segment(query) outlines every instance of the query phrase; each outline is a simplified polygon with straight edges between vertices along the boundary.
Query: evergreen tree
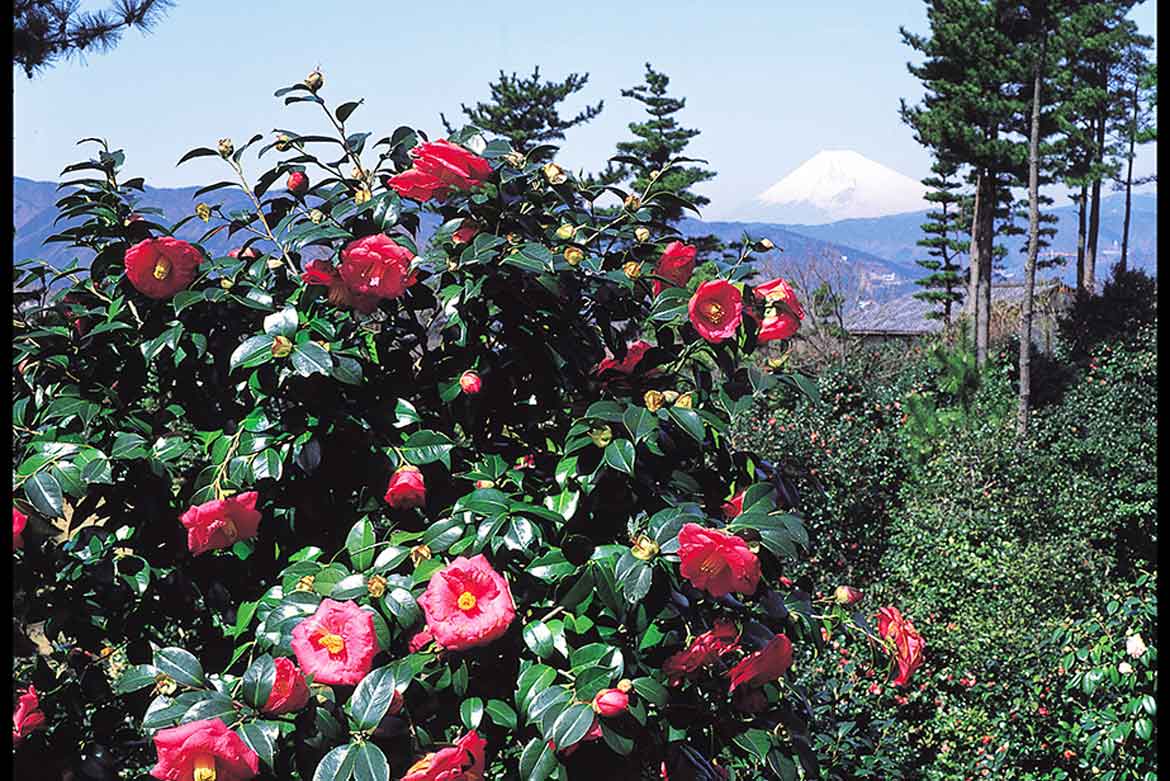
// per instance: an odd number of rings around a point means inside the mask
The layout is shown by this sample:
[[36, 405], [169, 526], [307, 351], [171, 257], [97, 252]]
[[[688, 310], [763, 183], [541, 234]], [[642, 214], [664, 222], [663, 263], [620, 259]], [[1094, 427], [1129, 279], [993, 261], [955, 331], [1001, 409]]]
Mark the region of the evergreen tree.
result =
[[29, 78], [63, 58], [67, 59], [76, 53], [90, 51], [107, 52], [115, 46], [126, 29], [133, 28], [148, 33], [172, 4], [172, 0], [120, 0], [111, 10], [83, 11], [76, 0], [14, 0], [12, 61], [14, 65], [20, 66]]
[[[461, 104], [461, 109], [471, 124], [508, 139], [517, 151], [523, 152], [537, 145], [564, 138], [564, 131], [593, 119], [602, 111], [604, 100], [593, 106], [588, 105], [571, 119], [562, 119], [558, 108], [559, 104], [585, 87], [589, 78], [588, 74], [570, 73], [564, 81], [541, 81], [538, 65], [529, 77], [519, 77], [514, 73], [509, 76], [501, 70], [498, 82], [490, 83], [491, 98], [489, 102], [478, 102], [473, 109]], [[448, 134], [455, 131], [444, 115], [439, 114]]]
[[1134, 180], [1133, 165], [1136, 145], [1156, 140], [1156, 66], [1149, 61], [1140, 42], [1137, 42], [1123, 62], [1119, 80], [1127, 100], [1126, 119], [1117, 126], [1117, 134], [1127, 147], [1126, 158], [1126, 173], [1124, 179], [1115, 180], [1114, 189], [1125, 191], [1125, 204], [1122, 245], [1118, 268], [1123, 272], [1127, 269], [1129, 232], [1132, 204], [1132, 190], [1134, 186], [1157, 180], [1155, 175]]
[[926, 249], [930, 258], [917, 260], [917, 264], [931, 273], [915, 282], [925, 290], [914, 294], [915, 298], [934, 304], [938, 307], [927, 314], [928, 318], [942, 320], [948, 332], [952, 321], [952, 307], [962, 301], [965, 283], [959, 261], [968, 245], [959, 238], [969, 230], [963, 220], [962, 195], [958, 192], [962, 185], [955, 178], [959, 164], [941, 158], [931, 167], [934, 175], [923, 180], [923, 184], [932, 190], [925, 196], [937, 209], [927, 213], [928, 221], [921, 226], [926, 237], [916, 243]]

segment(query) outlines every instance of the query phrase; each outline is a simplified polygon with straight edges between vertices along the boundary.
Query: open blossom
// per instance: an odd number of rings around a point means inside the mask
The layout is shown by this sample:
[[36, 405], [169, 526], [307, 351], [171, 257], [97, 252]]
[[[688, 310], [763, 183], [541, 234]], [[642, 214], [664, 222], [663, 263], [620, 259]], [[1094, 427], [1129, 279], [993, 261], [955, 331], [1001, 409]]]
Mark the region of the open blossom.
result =
[[718, 343], [734, 336], [742, 318], [743, 305], [742, 296], [738, 288], [726, 280], [711, 280], [701, 284], [690, 300], [688, 307], [690, 321], [702, 338], [711, 343]]
[[409, 268], [415, 254], [383, 234], [375, 234], [355, 240], [341, 250], [340, 277], [351, 293], [389, 299], [401, 297], [407, 289], [416, 283], [417, 275]]
[[195, 277], [197, 269], [204, 259], [203, 253], [189, 243], [172, 237], [147, 238], [126, 250], [124, 260], [127, 278], [138, 291], [153, 299], [168, 299], [189, 286]]
[[373, 658], [379, 649], [371, 611], [364, 610], [352, 601], [338, 602], [325, 597], [313, 615], [303, 620], [293, 628], [291, 644], [301, 670], [313, 676], [314, 682], [328, 684], [355, 685], [371, 671]]
[[13, 550], [22, 549], [24, 544], [22, 535], [27, 523], [27, 516], [15, 507], [13, 507]]
[[473, 730], [458, 739], [454, 745], [426, 755], [411, 766], [400, 781], [482, 781], [485, 763], [485, 750], [487, 742]]
[[328, 301], [335, 306], [351, 308], [365, 314], [371, 313], [378, 306], [379, 296], [354, 292], [346, 285], [337, 269], [327, 261], [315, 258], [307, 264], [301, 278], [305, 283], [325, 286], [328, 290]]
[[259, 775], [259, 757], [234, 731], [232, 731], [218, 717], [190, 722], [159, 731], [154, 738], [158, 761], [150, 772], [152, 776], [163, 781], [245, 781]]
[[480, 554], [470, 559], [459, 556], [446, 567], [433, 573], [423, 596], [418, 601], [425, 614], [428, 628], [437, 643], [446, 649], [461, 650], [490, 643], [503, 635], [515, 617], [515, 605], [507, 582], [504, 577], [494, 570], [484, 555]]
[[1126, 644], [1126, 651], [1129, 656], [1136, 659], [1141, 657], [1146, 651], [1147, 647], [1141, 635], [1135, 634], [1127, 637]]
[[763, 302], [764, 311], [757, 340], [761, 344], [772, 340], [789, 338], [796, 333], [800, 326], [800, 321], [804, 319], [804, 311], [789, 283], [782, 279], [776, 279], [754, 288], [754, 296]]
[[30, 685], [27, 690], [20, 695], [13, 717], [13, 745], [18, 745], [35, 730], [44, 726], [46, 722], [45, 714], [40, 710], [39, 699], [34, 687]]
[[679, 241], [674, 241], [667, 246], [658, 261], [654, 270], [655, 275], [667, 279], [666, 284], [661, 280], [654, 280], [653, 290], [655, 297], [669, 284], [675, 286], [685, 286], [691, 278], [695, 264], [697, 248], [690, 245], [686, 245]]
[[898, 608], [890, 606], [879, 609], [878, 625], [880, 637], [893, 643], [898, 672], [892, 683], [896, 686], [903, 686], [908, 683], [912, 674], [922, 663], [925, 643], [910, 621], [902, 616]]
[[697, 587], [708, 591], [712, 596], [719, 597], [734, 591], [748, 595], [754, 594], [761, 576], [760, 562], [741, 537], [713, 529], [708, 529], [693, 523], [687, 523], [678, 533], [680, 565], [680, 573]]
[[715, 662], [719, 657], [736, 649], [739, 631], [733, 623], [716, 619], [713, 629], [695, 637], [688, 648], [667, 658], [662, 667], [663, 672], [667, 675], [670, 685], [677, 686], [686, 678]]
[[737, 493], [722, 505], [721, 509], [723, 517], [727, 520], [733, 519], [742, 513], [743, 509], [743, 502], [746, 488]]
[[426, 500], [426, 494], [425, 483], [421, 471], [413, 465], [405, 464], [397, 469], [391, 476], [384, 498], [395, 509], [408, 509], [423, 506]]
[[192, 554], [199, 555], [208, 551], [229, 547], [238, 540], [248, 539], [256, 536], [262, 515], [255, 510], [258, 494], [252, 491], [190, 507], [181, 517], [181, 523], [188, 531], [188, 546]]
[[730, 691], [734, 692], [737, 687], [743, 684], [758, 686], [780, 679], [791, 665], [793, 660], [793, 650], [791, 642], [784, 634], [778, 634], [762, 649], [744, 658], [729, 671], [730, 683]]
[[285, 657], [279, 657], [274, 660], [276, 673], [269, 696], [261, 710], [268, 715], [277, 715], [297, 711], [305, 707], [309, 699], [309, 691], [303, 675], [292, 660]]
[[447, 140], [439, 140], [418, 145], [409, 151], [414, 161], [413, 168], [387, 179], [387, 185], [401, 196], [421, 202], [436, 198], [442, 200], [455, 191], [468, 191], [486, 181], [493, 172], [487, 160]]
[[610, 355], [600, 361], [594, 369], [594, 374], [599, 375], [607, 371], [611, 371], [627, 375], [633, 373], [638, 365], [652, 345], [644, 340], [638, 340], [628, 344], [625, 356], [620, 362]]

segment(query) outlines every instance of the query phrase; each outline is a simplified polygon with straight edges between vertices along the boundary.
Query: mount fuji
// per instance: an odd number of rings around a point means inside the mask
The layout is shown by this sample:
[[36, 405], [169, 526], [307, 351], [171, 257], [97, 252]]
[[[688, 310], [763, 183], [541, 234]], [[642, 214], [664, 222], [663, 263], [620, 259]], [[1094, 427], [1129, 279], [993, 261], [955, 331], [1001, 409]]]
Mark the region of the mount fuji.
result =
[[756, 197], [751, 203], [744, 206], [740, 219], [790, 224], [819, 225], [846, 219], [883, 217], [888, 215], [926, 210], [930, 207], [923, 197], [928, 190], [922, 183], [849, 150], [825, 150], [818, 153]]

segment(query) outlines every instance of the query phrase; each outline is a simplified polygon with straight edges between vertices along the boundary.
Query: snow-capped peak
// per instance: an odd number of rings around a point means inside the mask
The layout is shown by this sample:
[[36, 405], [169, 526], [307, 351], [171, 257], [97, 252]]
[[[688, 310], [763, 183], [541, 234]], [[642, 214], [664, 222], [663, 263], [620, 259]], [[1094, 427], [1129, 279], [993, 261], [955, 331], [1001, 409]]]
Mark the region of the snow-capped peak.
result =
[[843, 219], [877, 217], [926, 209], [930, 206], [923, 197], [927, 190], [922, 183], [849, 150], [826, 150], [818, 153], [759, 195], [755, 205], [783, 219], [786, 212], [791, 216], [784, 221], [809, 223], [830, 222]]

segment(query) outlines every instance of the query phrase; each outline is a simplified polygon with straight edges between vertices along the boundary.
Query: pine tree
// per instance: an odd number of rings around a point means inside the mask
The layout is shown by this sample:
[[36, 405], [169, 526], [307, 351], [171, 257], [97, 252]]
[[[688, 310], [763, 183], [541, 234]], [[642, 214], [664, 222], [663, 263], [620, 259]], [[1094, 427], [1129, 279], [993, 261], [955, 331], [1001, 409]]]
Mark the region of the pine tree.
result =
[[952, 320], [952, 308], [963, 300], [965, 282], [958, 262], [968, 245], [959, 237], [968, 231], [968, 227], [963, 221], [963, 196], [958, 192], [962, 185], [955, 178], [959, 165], [951, 160], [939, 159], [932, 166], [933, 176], [923, 179], [923, 184], [932, 190], [925, 198], [937, 208], [927, 213], [928, 221], [921, 226], [927, 237], [916, 243], [926, 249], [930, 258], [917, 260], [917, 264], [931, 273], [915, 282], [924, 288], [913, 297], [938, 306], [927, 314], [928, 318], [942, 320], [948, 333]]
[[1126, 147], [1126, 176], [1115, 180], [1114, 189], [1125, 191], [1125, 205], [1121, 254], [1117, 267], [1123, 272], [1127, 269], [1129, 232], [1132, 204], [1132, 190], [1134, 186], [1157, 180], [1155, 175], [1134, 180], [1133, 165], [1136, 145], [1156, 140], [1156, 88], [1157, 84], [1156, 67], [1146, 56], [1141, 41], [1135, 41], [1133, 47], [1124, 60], [1118, 76], [1119, 88], [1127, 97], [1126, 119], [1117, 125], [1116, 132]]
[[12, 63], [21, 67], [29, 78], [61, 59], [89, 51], [107, 52], [115, 46], [126, 29], [135, 28], [143, 32], [149, 32], [172, 4], [172, 0], [121, 0], [111, 10], [83, 11], [75, 0], [14, 0], [13, 12]]
[[[588, 105], [574, 117], [567, 119], [561, 117], [558, 106], [562, 101], [584, 88], [588, 81], [588, 74], [570, 73], [564, 81], [541, 81], [539, 66], [535, 66], [531, 76], [519, 77], [514, 73], [509, 76], [501, 70], [498, 81], [490, 84], [491, 102], [478, 102], [473, 109], [461, 104], [461, 110], [473, 125], [509, 139], [514, 148], [521, 152], [550, 141], [564, 138], [564, 131], [594, 119], [601, 111], [605, 101], [600, 101], [594, 106]], [[441, 113], [440, 117], [449, 134], [455, 130]]]

